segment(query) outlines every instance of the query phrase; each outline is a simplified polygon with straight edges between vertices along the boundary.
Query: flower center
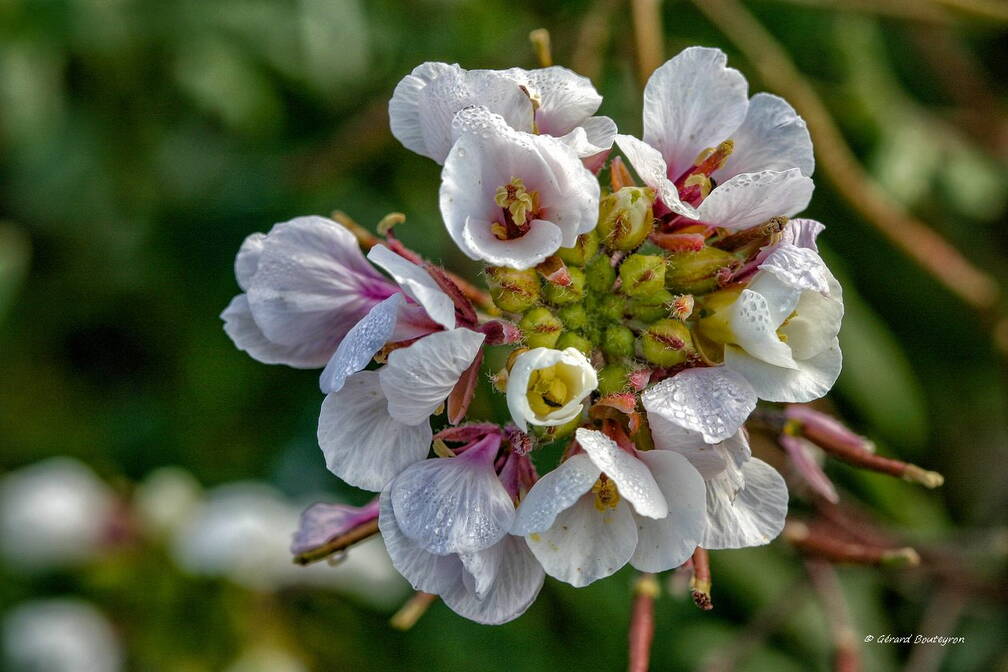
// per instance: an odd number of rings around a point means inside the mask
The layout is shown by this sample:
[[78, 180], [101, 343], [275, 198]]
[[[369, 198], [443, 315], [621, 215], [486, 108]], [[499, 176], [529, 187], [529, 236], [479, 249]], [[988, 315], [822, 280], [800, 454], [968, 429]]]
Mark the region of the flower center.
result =
[[537, 218], [539, 213], [539, 192], [527, 190], [521, 178], [513, 176], [508, 183], [498, 188], [495, 194], [495, 203], [502, 208], [502, 221], [493, 222], [491, 229], [494, 235], [500, 240], [510, 240], [518, 238], [526, 234], [531, 226], [531, 221]]
[[716, 185], [710, 175], [723, 166], [734, 149], [734, 142], [729, 139], [712, 148], [706, 148], [699, 153], [692, 167], [686, 171], [674, 182], [682, 200], [693, 205], [699, 204], [710, 192]]
[[620, 496], [616, 484], [603, 473], [593, 486], [591, 491], [595, 496], [595, 507], [599, 512], [604, 512], [608, 509], [615, 508], [620, 500]]
[[544, 417], [567, 404], [573, 397], [577, 387], [576, 381], [572, 380], [572, 373], [568, 365], [560, 363], [549, 367], [533, 371], [530, 377], [527, 392], [527, 398], [531, 408], [537, 416]]

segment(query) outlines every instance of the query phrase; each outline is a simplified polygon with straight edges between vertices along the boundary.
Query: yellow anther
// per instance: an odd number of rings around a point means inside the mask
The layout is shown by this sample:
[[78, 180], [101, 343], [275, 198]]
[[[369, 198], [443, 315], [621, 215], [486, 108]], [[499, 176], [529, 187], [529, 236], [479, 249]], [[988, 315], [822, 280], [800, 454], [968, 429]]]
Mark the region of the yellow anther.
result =
[[599, 512], [604, 512], [608, 509], [615, 508], [620, 500], [620, 495], [615, 483], [604, 474], [602, 474], [592, 487], [592, 492], [595, 496], [595, 507]]
[[529, 213], [537, 209], [538, 199], [538, 193], [527, 191], [521, 178], [513, 177], [509, 183], [498, 188], [495, 194], [495, 201], [499, 206], [508, 210], [515, 225], [522, 226], [526, 223]]
[[684, 183], [685, 188], [695, 186], [699, 188], [702, 197], [706, 198], [709, 194], [712, 188], [710, 177], [702, 173], [694, 173], [687, 178]]
[[494, 222], [491, 226], [491, 231], [495, 237], [499, 240], [507, 240], [508, 238], [507, 229], [506, 225], [498, 222]]
[[565, 405], [570, 399], [570, 387], [564, 377], [557, 369], [557, 365], [534, 371], [530, 376], [526, 395], [533, 412], [540, 416], [544, 416]]

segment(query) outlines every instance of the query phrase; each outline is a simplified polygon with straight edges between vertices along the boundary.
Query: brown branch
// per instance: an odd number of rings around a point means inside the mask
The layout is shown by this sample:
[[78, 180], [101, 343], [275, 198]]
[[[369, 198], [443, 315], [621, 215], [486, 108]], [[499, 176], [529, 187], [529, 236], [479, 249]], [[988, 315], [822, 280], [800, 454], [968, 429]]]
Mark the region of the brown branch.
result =
[[766, 0], [764, 1], [800, 5], [830, 10], [853, 11], [891, 17], [918, 22], [936, 24], [946, 24], [951, 22], [951, 18], [947, 12], [938, 7], [919, 0]]
[[550, 34], [548, 30], [544, 28], [533, 29], [529, 34], [529, 38], [539, 66], [543, 68], [554, 65], [551, 51], [551, 43]]
[[717, 25], [746, 56], [768, 86], [786, 97], [804, 118], [815, 141], [819, 164], [839, 192], [851, 206], [890, 240], [963, 300], [978, 310], [986, 311], [995, 307], [1000, 291], [993, 277], [976, 267], [939, 235], [889, 196], [859, 163], [824, 104], [813, 88], [801, 74], [786, 51], [758, 20], [736, 0], [692, 0], [698, 9]]
[[645, 83], [651, 75], [664, 61], [664, 51], [662, 21], [660, 5], [662, 0], [631, 0], [631, 9], [638, 64], [638, 74], [641, 84]]
[[691, 596], [694, 602], [701, 610], [708, 611], [713, 608], [711, 595], [712, 583], [707, 549], [697, 547], [692, 556], [692, 563], [693, 573], [690, 583]]
[[629, 647], [629, 653], [628, 672], [645, 672], [649, 669], [650, 653], [654, 632], [654, 599], [659, 594], [660, 588], [654, 574], [646, 573], [640, 575], [634, 587], [634, 597], [632, 607], [628, 641]]
[[416, 623], [426, 612], [431, 605], [438, 599], [437, 595], [432, 594], [420, 591], [418, 591], [390, 618], [390, 624], [393, 628], [404, 631], [412, 628]]
[[611, 36], [612, 16], [621, 0], [597, 0], [585, 15], [580, 25], [575, 49], [570, 59], [571, 69], [593, 80], [597, 79], [602, 70], [603, 58]]
[[834, 569], [830, 564], [819, 560], [809, 560], [804, 563], [811, 582], [819, 597], [832, 634], [834, 646], [834, 672], [858, 672], [862, 669], [859, 642], [851, 626], [849, 614], [840, 583]]
[[790, 518], [785, 525], [781, 536], [796, 548], [806, 554], [826, 559], [838, 563], [856, 564], [899, 568], [914, 567], [920, 564], [920, 557], [916, 550], [910, 547], [894, 548], [882, 548], [844, 541], [825, 534], [820, 530]]
[[373, 536], [379, 532], [378, 519], [372, 519], [327, 542], [323, 545], [305, 552], [299, 555], [294, 556], [293, 560], [296, 564], [305, 565], [324, 559], [334, 554], [345, 550], [352, 546]]
[[1008, 6], [1001, 0], [931, 0], [933, 4], [966, 14], [971, 15], [976, 18], [998, 22], [1008, 22]]

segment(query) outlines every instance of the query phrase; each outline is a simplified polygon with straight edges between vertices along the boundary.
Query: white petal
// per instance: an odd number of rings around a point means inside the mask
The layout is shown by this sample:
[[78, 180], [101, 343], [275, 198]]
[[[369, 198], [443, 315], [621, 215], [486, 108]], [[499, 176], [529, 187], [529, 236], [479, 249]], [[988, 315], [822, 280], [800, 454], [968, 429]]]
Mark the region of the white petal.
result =
[[638, 532], [638, 544], [630, 563], [640, 571], [655, 572], [665, 571], [682, 565], [692, 554], [703, 538], [707, 523], [706, 516], [706, 487], [703, 478], [684, 456], [673, 452], [659, 450], [643, 451], [639, 457], [649, 468], [669, 504], [669, 512], [666, 517], [656, 520], [641, 517], [637, 518]]
[[681, 201], [677, 190], [674, 184], [667, 176], [667, 166], [659, 151], [634, 137], [620, 134], [616, 136], [616, 143], [642, 181], [648, 186], [654, 189], [661, 201], [672, 211], [694, 219], [698, 216], [695, 208]]
[[523, 73], [526, 79], [524, 83], [533, 99], [538, 101], [538, 107], [535, 114], [537, 130], [541, 133], [556, 136], [563, 136], [580, 125], [597, 110], [602, 103], [602, 99], [589, 79], [561, 66], [552, 66], [529, 71], [509, 70], [509, 74], [519, 72]]
[[709, 481], [707, 496], [708, 524], [702, 547], [710, 549], [742, 548], [767, 544], [779, 535], [784, 525], [788, 504], [788, 493], [784, 480], [774, 468], [757, 458], [752, 458], [741, 467], [746, 485], [737, 491], [721, 477]]
[[[580, 415], [583, 407], [582, 403], [598, 386], [597, 374], [583, 353], [572, 347], [562, 350], [540, 347], [524, 352], [516, 358], [510, 370], [506, 390], [507, 405], [513, 421], [523, 431], [527, 431], [528, 424], [544, 426], [559, 426], [569, 422]], [[571, 397], [568, 402], [542, 416], [533, 411], [527, 397], [530, 378], [535, 371], [559, 364]]]
[[633, 554], [637, 544], [637, 533], [635, 520], [629, 505], [621, 501], [614, 507], [601, 512], [596, 508], [593, 493], [585, 494], [572, 506], [559, 513], [552, 527], [543, 532], [525, 536], [529, 547], [547, 574], [579, 588], [613, 574], [624, 566]]
[[247, 296], [254, 319], [266, 337], [275, 343], [292, 346], [314, 343], [321, 351], [327, 351], [326, 362], [349, 329], [361, 319], [374, 304], [392, 294], [395, 289], [364, 258], [353, 235], [337, 223], [321, 217], [301, 217], [275, 226], [263, 241], [257, 270], [248, 284]]
[[782, 172], [766, 171], [737, 175], [715, 188], [698, 208], [698, 218], [705, 223], [735, 231], [763, 223], [776, 216], [790, 216], [804, 209], [810, 201], [814, 185], [811, 179], [804, 176], [797, 168]]
[[477, 600], [483, 600], [494, 584], [503, 559], [504, 541], [511, 535], [506, 535], [503, 539], [486, 549], [476, 552], [458, 554], [464, 568], [462, 592], [470, 593]]
[[456, 584], [452, 589], [442, 593], [442, 599], [453, 611], [466, 618], [482, 624], [495, 625], [513, 620], [525, 612], [534, 601], [542, 586], [544, 579], [544, 571], [522, 538], [509, 535], [489, 550], [480, 553], [496, 553], [501, 557], [493, 584], [485, 595], [479, 597], [463, 585]]
[[758, 93], [750, 99], [747, 113], [743, 124], [730, 135], [734, 143], [734, 150], [722, 167], [712, 175], [719, 183], [741, 173], [753, 173], [766, 170], [783, 171], [797, 167], [803, 175], [811, 176], [815, 166], [811, 139], [804, 121], [785, 100], [772, 94]]
[[782, 242], [786, 242], [802, 248], [807, 248], [812, 250], [818, 252], [816, 241], [817, 238], [826, 227], [821, 223], [812, 219], [796, 218], [789, 221], [783, 233], [783, 237]]
[[777, 244], [773, 251], [759, 266], [760, 270], [773, 275], [787, 285], [796, 289], [814, 291], [826, 294], [830, 293], [835, 280], [819, 255], [813, 250], [785, 243]]
[[644, 91], [644, 141], [659, 150], [669, 167], [669, 175], [674, 179], [690, 168], [701, 150], [714, 146], [726, 139], [744, 122], [748, 106], [747, 83], [743, 75], [734, 69], [726, 67], [727, 58], [721, 50], [701, 47], [691, 47], [684, 50], [656, 70], [649, 79]]
[[844, 311], [843, 302], [813, 292], [804, 292], [798, 304], [794, 316], [780, 331], [788, 338], [788, 343], [795, 358], [799, 360], [809, 359], [829, 348], [839, 332]]
[[380, 503], [379, 528], [394, 567], [417, 590], [435, 594], [441, 594], [462, 583], [462, 563], [457, 555], [437, 555], [423, 549], [403, 534], [396, 521], [388, 488], [381, 493]]
[[432, 433], [429, 423], [407, 425], [397, 421], [388, 414], [387, 403], [381, 389], [378, 371], [362, 371], [349, 377], [341, 390], [326, 396], [321, 409], [318, 428], [318, 440], [330, 471], [350, 485], [372, 491], [380, 490], [406, 467], [425, 458], [430, 450]]
[[583, 495], [591, 489], [601, 472], [587, 455], [578, 454], [569, 458], [537, 481], [525, 496], [517, 510], [511, 533], [517, 535], [525, 535], [546, 530], [552, 526], [558, 514], [571, 506]]
[[595, 155], [611, 148], [618, 132], [615, 122], [609, 117], [600, 116], [588, 118], [582, 125], [576, 127], [568, 133], [558, 138], [572, 148], [578, 156], [584, 159]]
[[466, 220], [462, 234], [465, 242], [465, 248], [474, 252], [475, 258], [496, 266], [502, 266], [522, 270], [535, 267], [563, 245], [563, 233], [553, 222], [538, 219], [531, 222], [529, 231], [519, 238], [511, 240], [500, 240], [491, 231], [492, 222], [471, 217]]
[[395, 330], [399, 308], [404, 304], [403, 294], [396, 293], [378, 304], [359, 322], [347, 333], [323, 371], [320, 378], [321, 391], [326, 394], [337, 392], [342, 388], [348, 377], [364, 369], [371, 361], [374, 356], [391, 338]]
[[756, 396], [751, 387], [742, 376], [724, 367], [706, 367], [685, 370], [649, 388], [642, 396], [643, 405], [649, 414], [656, 414], [668, 421], [690, 430], [699, 432], [708, 443], [717, 443], [733, 435], [756, 407]]
[[424, 136], [421, 119], [422, 111], [419, 106], [421, 92], [435, 79], [441, 75], [462, 71], [457, 64], [451, 65], [435, 62], [427, 62], [415, 68], [410, 75], [403, 78], [396, 87], [389, 105], [390, 126], [393, 135], [408, 149], [418, 154], [438, 159], [428, 148]]
[[725, 470], [733, 460], [733, 455], [741, 455], [743, 460], [748, 458], [750, 454], [748, 444], [743, 440], [741, 431], [719, 443], [711, 444], [707, 443], [699, 432], [688, 430], [668, 420], [656, 413], [648, 413], [648, 419], [655, 445], [658, 449], [673, 451], [683, 455], [704, 479], [712, 478]]
[[391, 275], [402, 289], [405, 294], [424, 307], [430, 318], [447, 329], [452, 329], [456, 326], [455, 309], [452, 300], [437, 284], [426, 270], [380, 244], [372, 247], [368, 254], [368, 259]]
[[610, 438], [598, 431], [581, 428], [576, 430], [576, 439], [598, 468], [615, 482], [621, 496], [631, 503], [639, 515], [655, 519], [664, 517], [669, 513], [668, 505], [654, 477], [645, 463], [623, 450]]
[[331, 345], [325, 342], [304, 342], [291, 346], [274, 343], [267, 338], [254, 320], [245, 293], [235, 296], [220, 316], [224, 321], [224, 329], [237, 348], [245, 352], [258, 361], [268, 364], [283, 364], [297, 368], [316, 368], [322, 366], [330, 351]]
[[730, 316], [730, 326], [736, 343], [752, 356], [777, 366], [795, 369], [797, 366], [792, 357], [790, 348], [777, 336], [776, 329], [780, 323], [776, 320], [764, 295], [745, 288], [741, 293], [732, 308]]
[[759, 398], [769, 401], [792, 403], [802, 403], [817, 399], [825, 395], [832, 387], [839, 375], [842, 364], [842, 357], [838, 340], [834, 339], [828, 348], [810, 359], [796, 360], [797, 369], [787, 369], [774, 366], [752, 357], [740, 349], [730, 345], [725, 347], [725, 366], [735, 371], [747, 380]]
[[485, 339], [485, 335], [460, 327], [450, 331], [438, 332], [422, 338], [408, 347], [395, 350], [389, 355], [386, 366], [379, 371], [383, 390], [388, 402], [388, 411], [393, 418], [408, 424], [418, 424], [426, 421], [446, 398], [462, 374], [472, 362]]
[[397, 521], [404, 534], [428, 551], [439, 554], [476, 552], [488, 548], [503, 538], [512, 525], [514, 514], [514, 505], [493, 469], [492, 460], [470, 456], [468, 451], [459, 457], [431, 459], [412, 465], [400, 474], [391, 485], [391, 494]]
[[801, 290], [782, 281], [775, 275], [771, 273], [755, 273], [746, 290], [762, 296], [766, 304], [765, 308], [769, 311], [770, 321], [775, 329], [782, 324], [785, 320], [796, 308], [801, 297]]
[[245, 238], [235, 259], [235, 273], [238, 284], [244, 292], [247, 289], [258, 267], [266, 235], [261, 233], [254, 233]]

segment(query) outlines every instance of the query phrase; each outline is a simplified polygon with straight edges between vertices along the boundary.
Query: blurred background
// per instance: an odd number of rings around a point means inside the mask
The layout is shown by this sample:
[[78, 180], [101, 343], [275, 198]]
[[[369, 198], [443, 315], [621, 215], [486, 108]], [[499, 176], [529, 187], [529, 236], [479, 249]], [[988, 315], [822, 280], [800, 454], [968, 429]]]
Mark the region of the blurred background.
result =
[[[855, 636], [914, 633], [965, 636], [965, 644], [942, 646], [860, 645], [865, 670], [1007, 670], [1008, 468], [1005, 304], [986, 296], [964, 299], [900, 250], [883, 231], [920, 232], [890, 215], [904, 207], [1001, 286], [1008, 286], [1008, 100], [1008, 15], [999, 0], [717, 0], [701, 12], [693, 2], [435, 0], [0, 0], [0, 636], [4, 670], [61, 671], [552, 670], [624, 668], [632, 572], [577, 590], [549, 579], [535, 605], [518, 621], [494, 629], [465, 621], [438, 603], [407, 633], [390, 629], [387, 619], [410, 594], [376, 540], [355, 548], [339, 566], [294, 567], [286, 549], [300, 510], [313, 501], [363, 503], [369, 496], [343, 486], [326, 471], [314, 436], [320, 402], [316, 372], [261, 365], [235, 350], [217, 317], [237, 290], [231, 264], [244, 236], [295, 216], [341, 209], [369, 227], [391, 210], [407, 213], [398, 235], [410, 246], [457, 271], [476, 270], [449, 245], [437, 212], [438, 167], [401, 147], [389, 134], [386, 105], [397, 81], [419, 63], [436, 59], [474, 68], [536, 67], [528, 31], [548, 28], [556, 61], [591, 77], [623, 132], [640, 134], [642, 36], [667, 57], [692, 44], [719, 46], [749, 79], [751, 92], [770, 90], [826, 112], [812, 131], [819, 154], [811, 216], [828, 224], [820, 246], [845, 287], [844, 372], [826, 407], [876, 442], [880, 451], [944, 473], [946, 486], [934, 491], [830, 462], [825, 467], [843, 495], [906, 543], [952, 558], [953, 572], [842, 567], [838, 572]], [[779, 540], [767, 548], [712, 553], [714, 611], [700, 612], [674, 578], [658, 604], [653, 670], [831, 670], [831, 628], [796, 552]], [[824, 154], [849, 147], [857, 160], [853, 174]], [[840, 148], [816, 136], [824, 123], [842, 132]], [[956, 265], [930, 247], [929, 264], [940, 271]], [[761, 57], [768, 55], [796, 64], [795, 77]], [[869, 211], [878, 186], [891, 210]], [[791, 508], [809, 508], [796, 487]], [[770, 35], [744, 29], [754, 17]]]

